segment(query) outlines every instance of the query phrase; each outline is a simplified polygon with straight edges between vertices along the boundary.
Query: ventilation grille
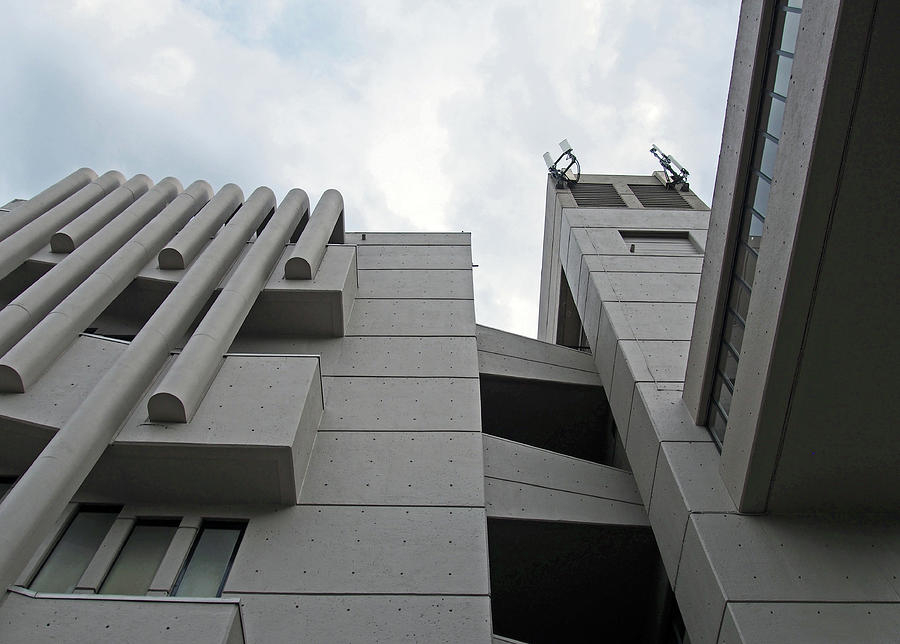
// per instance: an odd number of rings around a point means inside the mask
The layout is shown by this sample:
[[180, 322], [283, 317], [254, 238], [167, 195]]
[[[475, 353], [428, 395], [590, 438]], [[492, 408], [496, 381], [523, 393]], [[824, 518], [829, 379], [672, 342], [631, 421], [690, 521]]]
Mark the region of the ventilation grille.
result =
[[645, 208], [666, 209], [692, 209], [689, 204], [677, 190], [667, 188], [662, 185], [641, 185], [629, 184], [630, 189]]
[[571, 193], [578, 207], [593, 207], [624, 208], [626, 205], [612, 184], [584, 184], [578, 183], [570, 186]]

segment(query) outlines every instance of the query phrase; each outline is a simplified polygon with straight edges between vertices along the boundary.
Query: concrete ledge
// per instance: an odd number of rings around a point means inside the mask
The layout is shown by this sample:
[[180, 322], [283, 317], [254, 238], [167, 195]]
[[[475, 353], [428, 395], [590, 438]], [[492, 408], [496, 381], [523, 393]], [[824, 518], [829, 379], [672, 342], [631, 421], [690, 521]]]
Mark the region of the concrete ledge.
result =
[[3, 624], [4, 640], [12, 642], [48, 643], [65, 642], [135, 641], [164, 644], [175, 641], [217, 644], [241, 644], [245, 641], [239, 599], [185, 599], [168, 597], [41, 594], [13, 587], [0, 607], [0, 620]]

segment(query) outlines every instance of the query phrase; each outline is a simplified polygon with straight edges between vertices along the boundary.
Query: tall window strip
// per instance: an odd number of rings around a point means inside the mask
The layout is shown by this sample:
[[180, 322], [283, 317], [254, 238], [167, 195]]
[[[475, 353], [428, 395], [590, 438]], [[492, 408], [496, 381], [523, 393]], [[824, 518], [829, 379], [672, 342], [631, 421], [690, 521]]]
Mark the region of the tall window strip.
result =
[[724, 320], [708, 417], [708, 428], [720, 449], [724, 441], [728, 417], [734, 388], [761, 240], [763, 234], [779, 141], [782, 135], [783, 121], [803, 0], [782, 0], [775, 12], [765, 78], [752, 153], [752, 162], [746, 189]]

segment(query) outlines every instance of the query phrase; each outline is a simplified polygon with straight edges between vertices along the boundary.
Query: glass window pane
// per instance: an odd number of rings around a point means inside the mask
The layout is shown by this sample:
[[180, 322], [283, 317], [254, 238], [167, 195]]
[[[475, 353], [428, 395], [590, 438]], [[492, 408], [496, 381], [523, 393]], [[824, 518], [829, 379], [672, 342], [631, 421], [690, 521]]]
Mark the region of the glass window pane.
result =
[[735, 272], [748, 286], [752, 287], [754, 280], [757, 261], [757, 255], [748, 247], [744, 243], [740, 243], [735, 265]]
[[[782, 135], [785, 103], [782, 99], [776, 97], [768, 96], [766, 100], [768, 104], [768, 116], [767, 123], [765, 127], [765, 131], [779, 139]], [[765, 107], [763, 113], [766, 114]]]
[[120, 509], [103, 509], [83, 508], [73, 519], [36, 576], [31, 585], [31, 589], [38, 592], [68, 593], [72, 591], [81, 577], [113, 523]]
[[730, 308], [739, 315], [742, 319], [746, 320], [747, 314], [749, 307], [750, 293], [744, 285], [735, 280], [732, 285], [730, 301]]
[[721, 375], [717, 373], [715, 379], [713, 387], [713, 397], [719, 404], [719, 405], [726, 413], [730, 411], [732, 396], [731, 392]]
[[794, 53], [798, 34], [801, 14], [792, 12], [784, 12], [784, 22], [783, 33], [781, 43], [779, 48], [784, 51]]
[[760, 171], [771, 179], [774, 175], [774, 169], [777, 151], [778, 147], [776, 143], [761, 133], [758, 145], [757, 156], [757, 166]]
[[146, 593], [177, 529], [177, 522], [139, 522], [134, 527], [100, 589], [101, 594], [133, 595], [142, 595]]
[[179, 580], [174, 595], [179, 596], [202, 597], [214, 597], [219, 596], [233, 557], [239, 543], [243, 530], [242, 526], [233, 525], [218, 527], [206, 526], [202, 528], [193, 550]]
[[764, 217], [767, 215], [767, 207], [771, 186], [768, 180], [759, 176], [755, 176], [755, 182], [756, 186], [753, 201], [753, 209], [755, 210]]
[[726, 420], [722, 415], [720, 411], [715, 404], [711, 404], [708, 422], [708, 427], [721, 445], [724, 441], [726, 426]]
[[775, 58], [776, 59], [774, 67], [775, 73], [774, 81], [770, 80], [773, 91], [782, 96], [787, 96], [790, 80], [792, 64], [792, 58], [781, 55], [776, 55]]
[[719, 368], [721, 372], [733, 386], [735, 380], [738, 364], [738, 359], [727, 345], [723, 344], [720, 353]]
[[742, 347], [742, 343], [744, 328], [740, 321], [736, 319], [733, 313], [730, 310], [727, 314], [723, 330], [723, 337], [735, 350], [740, 351]]

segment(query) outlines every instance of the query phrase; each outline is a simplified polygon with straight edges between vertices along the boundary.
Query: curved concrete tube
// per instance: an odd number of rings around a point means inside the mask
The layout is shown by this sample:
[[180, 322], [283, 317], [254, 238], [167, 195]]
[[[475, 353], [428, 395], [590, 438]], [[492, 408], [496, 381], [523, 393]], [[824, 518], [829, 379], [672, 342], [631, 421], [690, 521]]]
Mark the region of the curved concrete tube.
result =
[[315, 209], [297, 243], [291, 256], [285, 264], [285, 279], [314, 279], [330, 240], [343, 244], [343, 198], [337, 190], [331, 189], [325, 191], [317, 204]]
[[210, 203], [196, 216], [158, 253], [158, 265], [160, 269], [176, 270], [183, 269], [191, 262], [241, 204], [243, 200], [243, 191], [232, 182], [222, 187]]
[[34, 328], [0, 359], [0, 391], [22, 393], [41, 376], [57, 357], [66, 350], [82, 330], [101, 314], [106, 307], [125, 289], [162, 246], [196, 214], [212, 196], [212, 189], [204, 180], [193, 183], [104, 263], [45, 317]]
[[309, 209], [309, 201], [305, 192], [294, 188], [286, 196], [264, 229], [263, 234], [256, 240], [229, 279], [171, 368], [148, 401], [149, 420], [156, 422], [187, 422], [193, 417], [222, 363], [223, 355], [231, 344], [272, 271], [292, 233]]
[[113, 218], [122, 213], [122, 209], [149, 190], [153, 186], [153, 182], [146, 176], [139, 174], [125, 183], [119, 196], [118, 202], [122, 204], [121, 207], [115, 208], [110, 204], [102, 208], [92, 208], [76, 219], [65, 225], [52, 236], [50, 242], [51, 252], [58, 253], [70, 253], [110, 222]]
[[259, 188], [235, 216], [236, 223], [225, 228], [191, 266], [163, 303], [77, 409], [63, 425], [0, 504], [0, 589], [14, 583], [47, 532], [93, 468], [121, 425], [153, 380], [174, 346], [181, 339], [253, 232], [275, 203], [274, 193], [267, 188]]
[[[182, 189], [177, 179], [168, 178], [163, 180], [129, 207], [99, 232], [62, 260], [0, 311], [0, 353], [5, 353], [17, 343], [39, 321], [151, 219], [157, 215]], [[27, 315], [24, 319], [21, 314], [22, 310]]]
[[126, 178], [119, 172], [109, 171], [36, 219], [27, 224], [0, 242], [0, 279], [7, 276], [35, 252], [47, 244], [52, 234], [61, 227], [70, 222], [120, 187]]
[[43, 191], [0, 219], [0, 240], [3, 240], [50, 209], [57, 205], [93, 181], [97, 180], [97, 174], [89, 168], [81, 168]]

